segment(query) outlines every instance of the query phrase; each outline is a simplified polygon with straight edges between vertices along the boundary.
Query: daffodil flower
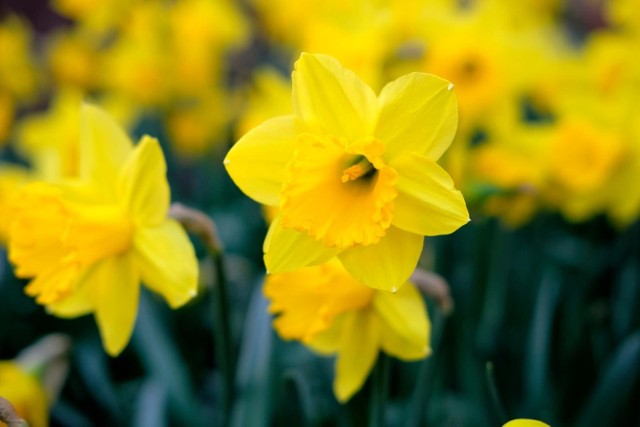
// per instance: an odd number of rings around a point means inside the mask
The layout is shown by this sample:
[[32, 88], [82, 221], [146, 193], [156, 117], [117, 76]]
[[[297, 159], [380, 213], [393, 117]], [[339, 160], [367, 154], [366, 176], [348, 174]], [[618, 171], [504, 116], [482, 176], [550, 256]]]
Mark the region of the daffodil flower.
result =
[[308, 267], [292, 272], [267, 276], [264, 292], [271, 302], [269, 309], [275, 316], [274, 327], [283, 339], [300, 341], [319, 353], [327, 355], [337, 354], [334, 385], [334, 393], [339, 401], [345, 402], [362, 387], [377, 358], [379, 350], [405, 361], [419, 360], [432, 353], [429, 345], [430, 325], [424, 301], [415, 287], [411, 284], [405, 285], [395, 294], [372, 289], [353, 279], [336, 259], [319, 266]]
[[[4, 360], [0, 362], [0, 396], [8, 400], [20, 417], [25, 419], [31, 427], [45, 427], [49, 425], [48, 407], [49, 403], [44, 389], [35, 377], [26, 372], [23, 368], [13, 361]], [[0, 421], [0, 425], [6, 425]]]
[[264, 204], [280, 207], [280, 214], [273, 222], [264, 244], [265, 262], [269, 273], [292, 271], [301, 267], [320, 264], [336, 256], [354, 278], [373, 288], [396, 291], [407, 280], [417, 264], [423, 245], [423, 236], [451, 233], [470, 220], [462, 194], [455, 189], [451, 178], [436, 162], [450, 144], [457, 127], [457, 103], [450, 83], [433, 75], [418, 73], [408, 74], [386, 85], [378, 96], [352, 72], [345, 69], [333, 58], [323, 55], [302, 54], [293, 71], [293, 114], [268, 120], [242, 137], [226, 156], [225, 165], [232, 179], [247, 195]]
[[127, 136], [110, 117], [96, 107], [84, 104], [81, 113], [79, 180], [54, 184], [35, 183], [24, 186], [16, 200], [16, 212], [9, 233], [9, 257], [19, 278], [33, 278], [24, 291], [53, 314], [62, 317], [75, 317], [94, 312], [106, 351], [111, 355], [118, 355], [128, 342], [135, 322], [141, 281], [150, 289], [162, 295], [173, 308], [183, 305], [197, 293], [197, 261], [189, 238], [178, 223], [167, 218], [171, 194], [166, 178], [166, 165], [158, 141], [145, 135], [135, 148]]
[[510, 421], [502, 426], [505, 427], [550, 427], [549, 425], [539, 421], [531, 419], [517, 419]]

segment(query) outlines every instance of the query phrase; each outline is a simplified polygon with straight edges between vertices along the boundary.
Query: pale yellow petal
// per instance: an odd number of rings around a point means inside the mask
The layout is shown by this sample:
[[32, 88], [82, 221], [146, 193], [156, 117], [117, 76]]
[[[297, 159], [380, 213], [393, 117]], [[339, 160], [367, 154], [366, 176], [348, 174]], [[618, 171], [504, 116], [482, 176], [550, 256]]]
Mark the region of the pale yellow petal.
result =
[[350, 317], [349, 312], [336, 317], [329, 328], [313, 336], [312, 340], [305, 344], [314, 351], [320, 354], [327, 356], [334, 354], [340, 349], [342, 335], [345, 330], [345, 320]]
[[184, 229], [176, 222], [172, 220], [166, 220], [160, 226], [138, 230], [134, 237], [134, 249], [133, 254], [140, 271], [141, 277], [144, 285], [163, 296], [167, 302], [172, 308], [176, 308], [184, 304], [197, 294], [198, 266], [194, 249]]
[[170, 201], [170, 191], [166, 176], [166, 164], [162, 150], [157, 140], [148, 136], [144, 136], [124, 165], [120, 176], [119, 187], [134, 222], [138, 226], [157, 226], [165, 220]]
[[517, 419], [515, 420], [509, 421], [509, 422], [503, 425], [503, 427], [550, 427], [549, 425], [539, 421], [530, 419]]
[[75, 285], [72, 293], [60, 301], [52, 304], [47, 305], [46, 309], [50, 313], [56, 316], [64, 318], [74, 318], [91, 313], [94, 309], [93, 302], [95, 299], [93, 293], [95, 289], [90, 280], [86, 280], [87, 277], [91, 278], [93, 268], [89, 268]]
[[430, 332], [430, 324], [427, 314], [427, 309], [422, 297], [413, 284], [407, 283], [395, 293], [377, 292], [373, 301], [374, 310], [381, 320], [381, 346], [386, 353], [402, 360], [416, 360], [426, 357], [430, 352], [429, 344]]
[[423, 236], [401, 230], [392, 226], [387, 231], [386, 235], [375, 245], [353, 247], [345, 250], [338, 255], [340, 260], [345, 268], [353, 277], [369, 287], [386, 291], [395, 291], [406, 282], [415, 269], [423, 247]]
[[88, 104], [82, 104], [80, 115], [80, 174], [81, 178], [94, 181], [107, 195], [112, 196], [115, 188], [114, 179], [118, 176], [118, 172], [133, 150], [133, 145], [126, 133], [106, 112], [95, 106]]
[[351, 71], [347, 70], [335, 59], [326, 55], [312, 54], [303, 53], [295, 65], [295, 70], [292, 75], [293, 83], [293, 105], [295, 114], [299, 117], [310, 132], [322, 135], [332, 135], [344, 137], [351, 141], [370, 136], [374, 128], [377, 111], [377, 100], [373, 91]]
[[456, 97], [449, 82], [434, 75], [422, 73], [411, 73], [395, 80], [384, 87], [379, 98], [380, 113], [374, 135], [386, 144], [385, 158], [391, 158], [405, 151], [420, 153], [435, 161], [440, 157], [450, 144], [457, 130], [458, 112]]
[[248, 196], [261, 203], [274, 206], [279, 204], [280, 198], [280, 190], [285, 177], [285, 167], [294, 154], [296, 135], [295, 120], [293, 116], [283, 116], [266, 121], [246, 134], [231, 148], [224, 161], [227, 171], [237, 186]]
[[395, 210], [392, 224], [401, 229], [418, 234], [431, 236], [451, 233], [469, 221], [469, 214], [462, 194], [454, 188], [454, 184], [449, 174], [436, 163], [426, 157], [413, 153], [405, 153], [397, 158], [394, 165], [399, 174], [397, 188], [399, 193], [395, 201]]
[[379, 345], [379, 326], [377, 318], [367, 310], [360, 310], [346, 315], [343, 332], [335, 369], [334, 392], [338, 401], [345, 402], [351, 398], [364, 384], [377, 358]]
[[122, 351], [129, 341], [133, 330], [137, 313], [140, 286], [139, 281], [139, 274], [132, 259], [128, 254], [123, 256], [106, 258], [98, 263], [93, 270], [91, 276], [86, 279], [91, 281], [91, 286], [95, 288], [92, 294], [94, 299], [95, 315], [102, 339], [103, 345], [107, 353], [112, 356], [116, 356]]
[[277, 217], [272, 223], [264, 242], [264, 260], [268, 273], [280, 273], [294, 270], [302, 267], [321, 264], [327, 261], [338, 254], [340, 249], [327, 247], [305, 234], [294, 230], [284, 229], [280, 226], [280, 217]]

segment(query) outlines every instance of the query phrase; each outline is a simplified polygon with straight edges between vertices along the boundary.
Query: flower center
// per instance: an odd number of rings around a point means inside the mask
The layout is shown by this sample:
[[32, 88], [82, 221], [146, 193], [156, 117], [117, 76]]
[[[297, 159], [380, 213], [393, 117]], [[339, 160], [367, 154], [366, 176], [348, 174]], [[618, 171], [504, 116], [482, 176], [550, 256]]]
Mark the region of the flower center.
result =
[[359, 155], [361, 156], [356, 157], [355, 163], [343, 170], [341, 180], [344, 183], [357, 180], [360, 178], [367, 178], [372, 177], [376, 170], [372, 163], [363, 155]]
[[376, 244], [389, 228], [393, 214], [394, 200], [397, 195], [396, 187], [397, 173], [383, 162], [382, 155], [384, 147], [380, 141], [369, 139], [350, 143], [343, 138], [331, 136], [323, 137], [303, 133], [299, 138], [294, 156], [287, 166], [287, 176], [282, 188], [281, 225], [307, 234], [329, 247], [347, 248], [357, 245]]
[[16, 276], [24, 278], [34, 278], [25, 290], [30, 296], [36, 296], [38, 302], [45, 305], [59, 301], [68, 295], [73, 289], [83, 270], [99, 260], [125, 252], [130, 248], [135, 227], [122, 208], [114, 205], [103, 205], [79, 203], [72, 203], [64, 199], [61, 189], [41, 184], [34, 184], [24, 188], [18, 200], [20, 204], [10, 231], [10, 259], [16, 266]]

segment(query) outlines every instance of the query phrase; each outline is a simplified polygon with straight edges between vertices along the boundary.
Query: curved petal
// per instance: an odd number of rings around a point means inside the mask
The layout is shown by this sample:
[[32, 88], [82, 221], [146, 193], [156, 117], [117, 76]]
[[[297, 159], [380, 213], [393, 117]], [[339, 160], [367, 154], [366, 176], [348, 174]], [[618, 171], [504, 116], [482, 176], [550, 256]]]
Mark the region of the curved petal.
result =
[[547, 424], [543, 423], [543, 422], [531, 419], [516, 419], [511, 421], [510, 421], [502, 426], [505, 427], [551, 427]]
[[381, 320], [381, 346], [386, 353], [402, 360], [416, 360], [426, 357], [431, 351], [429, 347], [430, 325], [425, 304], [422, 297], [413, 284], [407, 283], [394, 294], [382, 292], [377, 292], [373, 303], [374, 309]]
[[279, 273], [291, 271], [302, 267], [322, 264], [338, 254], [341, 249], [328, 247], [310, 237], [304, 233], [289, 229], [285, 229], [280, 226], [280, 217], [276, 217], [270, 227], [263, 246], [264, 254], [264, 260], [266, 267], [268, 273]]
[[280, 198], [280, 189], [285, 178], [285, 167], [293, 155], [297, 133], [296, 132], [295, 118], [291, 116], [280, 116], [266, 121], [243, 136], [229, 151], [224, 161], [227, 171], [234, 182], [243, 192], [253, 199], [261, 203], [275, 206], [279, 204]]
[[374, 128], [377, 112], [377, 101], [374, 91], [349, 70], [343, 68], [339, 62], [330, 56], [324, 55], [303, 53], [295, 64], [295, 70], [292, 75], [293, 83], [293, 105], [295, 113], [312, 133], [344, 137], [351, 141], [370, 136]]
[[103, 345], [107, 353], [112, 356], [117, 356], [124, 348], [129, 341], [135, 322], [138, 304], [140, 287], [139, 282], [139, 274], [130, 255], [125, 255], [118, 257], [109, 257], [96, 264], [87, 280], [91, 280], [93, 303], [95, 310], [95, 315], [102, 339]]
[[413, 153], [406, 153], [397, 158], [394, 165], [399, 175], [397, 183], [398, 195], [395, 201], [395, 209], [392, 224], [399, 228], [416, 234], [432, 236], [451, 233], [470, 221], [468, 211], [462, 194], [454, 188], [453, 181], [446, 171], [433, 161], [423, 156]]
[[361, 310], [346, 315], [345, 323], [335, 369], [334, 392], [338, 401], [345, 402], [362, 387], [378, 356], [379, 340], [379, 325], [376, 316], [372, 316], [369, 310]]
[[46, 309], [49, 313], [62, 318], [73, 318], [85, 315], [91, 313], [94, 309], [93, 301], [95, 300], [93, 293], [95, 290], [90, 281], [84, 280], [91, 276], [93, 268], [89, 268], [86, 272], [75, 285], [74, 291], [61, 301], [47, 305]]
[[157, 140], [148, 136], [144, 136], [124, 165], [120, 177], [119, 188], [136, 225], [155, 226], [160, 224], [165, 220], [170, 201], [170, 191], [166, 176], [166, 165], [163, 153]]
[[350, 316], [348, 312], [336, 317], [329, 328], [316, 334], [309, 342], [305, 342], [306, 347], [307, 346], [317, 353], [327, 356], [334, 354], [340, 349], [342, 335], [345, 330], [345, 322]]
[[198, 266], [194, 249], [185, 231], [176, 221], [167, 220], [160, 225], [152, 228], [144, 228], [136, 232], [134, 239], [134, 249], [133, 254], [139, 267], [142, 280], [144, 285], [163, 296], [166, 301], [172, 308], [176, 308], [184, 304], [197, 294]]
[[81, 178], [93, 181], [105, 192], [109, 195], [113, 195], [114, 184], [113, 179], [117, 176], [118, 172], [133, 150], [133, 144], [122, 128], [106, 113], [98, 107], [86, 103], [81, 106], [80, 119], [80, 174]]
[[338, 256], [346, 270], [356, 279], [368, 286], [377, 289], [394, 292], [407, 281], [417, 265], [423, 246], [423, 236], [401, 230], [395, 227], [391, 226], [384, 237], [375, 245], [353, 247], [343, 251]]
[[385, 158], [390, 159], [404, 151], [416, 152], [422, 154], [435, 161], [439, 158], [451, 143], [456, 132], [458, 120], [458, 111], [456, 98], [452, 90], [453, 86], [450, 82], [433, 75], [424, 73], [411, 73], [395, 80], [384, 87], [379, 97], [379, 105], [380, 111], [377, 125], [374, 135], [386, 144]]

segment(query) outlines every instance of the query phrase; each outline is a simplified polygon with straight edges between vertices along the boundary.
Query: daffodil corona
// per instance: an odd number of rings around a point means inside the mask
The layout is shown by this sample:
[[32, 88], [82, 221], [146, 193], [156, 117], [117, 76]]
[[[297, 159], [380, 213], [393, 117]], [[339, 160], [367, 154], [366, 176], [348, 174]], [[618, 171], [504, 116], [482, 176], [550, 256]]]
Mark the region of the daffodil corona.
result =
[[264, 292], [271, 302], [269, 311], [277, 315], [273, 325], [283, 339], [298, 340], [321, 354], [337, 354], [334, 393], [339, 401], [344, 402], [362, 387], [381, 350], [390, 355], [406, 361], [418, 360], [430, 355], [429, 343], [430, 325], [425, 305], [417, 289], [411, 284], [406, 284], [395, 294], [374, 290], [353, 279], [336, 259], [319, 266], [308, 267], [292, 272], [267, 276]]
[[136, 147], [112, 119], [96, 107], [83, 105], [80, 115], [81, 119], [79, 165], [80, 179], [56, 184], [33, 183], [22, 188], [16, 198], [16, 211], [9, 233], [9, 258], [15, 264], [17, 277], [32, 278], [25, 291], [56, 316], [74, 317], [94, 312], [106, 351], [111, 355], [118, 355], [129, 340], [135, 322], [141, 280], [151, 289], [161, 294], [173, 308], [181, 306], [197, 293], [197, 263], [193, 248], [185, 232], [178, 223], [167, 218], [170, 199], [164, 158], [157, 140], [144, 136]]
[[343, 68], [337, 60], [325, 55], [302, 54], [293, 71], [293, 114], [268, 120], [242, 137], [226, 156], [225, 165], [231, 177], [246, 194], [264, 204], [280, 207], [280, 213], [272, 224], [264, 244], [265, 262], [269, 273], [287, 272], [301, 267], [320, 264], [336, 256], [354, 278], [373, 288], [395, 291], [407, 280], [417, 264], [423, 245], [423, 236], [451, 233], [470, 220], [463, 197], [455, 188], [449, 175], [436, 162], [452, 141], [457, 127], [457, 106], [452, 84], [436, 76], [423, 73], [411, 73], [386, 85], [378, 96], [352, 72]]

